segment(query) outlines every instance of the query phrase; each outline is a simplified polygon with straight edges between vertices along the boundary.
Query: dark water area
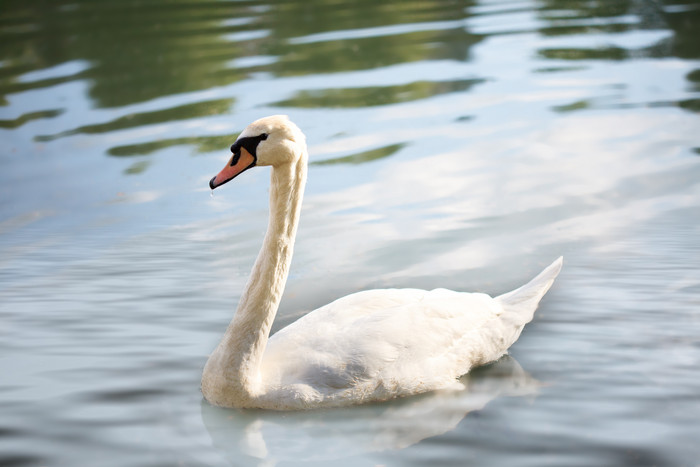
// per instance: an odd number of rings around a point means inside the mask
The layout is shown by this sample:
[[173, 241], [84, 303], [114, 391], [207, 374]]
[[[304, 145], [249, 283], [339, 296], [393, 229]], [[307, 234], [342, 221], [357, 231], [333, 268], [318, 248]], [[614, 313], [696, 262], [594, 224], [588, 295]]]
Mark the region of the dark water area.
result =
[[[392, 2], [102, 1], [3, 1], [0, 10], [0, 465], [13, 466], [425, 465], [615, 465], [698, 466], [700, 455], [700, 148], [700, 1], [590, 0]], [[236, 135], [254, 118], [287, 113], [307, 134], [310, 156], [309, 179], [291, 274], [273, 331], [339, 296], [372, 287], [442, 287], [499, 294], [520, 285], [561, 254], [566, 258], [563, 272], [508, 357], [462, 378], [468, 390], [436, 393], [374, 405], [337, 410], [287, 414], [218, 409], [201, 400], [200, 371], [232, 315], [266, 228], [269, 171], [252, 169], [212, 196], [206, 183], [224, 164]]]

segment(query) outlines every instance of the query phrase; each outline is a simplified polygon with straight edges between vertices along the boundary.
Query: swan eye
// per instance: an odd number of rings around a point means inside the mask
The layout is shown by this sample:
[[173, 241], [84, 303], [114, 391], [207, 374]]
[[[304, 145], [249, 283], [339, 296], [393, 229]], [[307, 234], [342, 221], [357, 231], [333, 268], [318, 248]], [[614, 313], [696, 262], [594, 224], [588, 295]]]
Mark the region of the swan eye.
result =
[[269, 136], [268, 133], [262, 133], [259, 137], [261, 141], [266, 140], [268, 137]]

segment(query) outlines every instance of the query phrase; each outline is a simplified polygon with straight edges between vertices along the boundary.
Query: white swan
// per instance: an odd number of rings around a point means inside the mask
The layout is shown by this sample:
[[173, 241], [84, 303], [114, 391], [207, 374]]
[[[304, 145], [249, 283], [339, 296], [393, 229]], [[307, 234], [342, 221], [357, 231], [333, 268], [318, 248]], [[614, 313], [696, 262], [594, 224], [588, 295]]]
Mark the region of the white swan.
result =
[[212, 190], [253, 166], [271, 165], [270, 215], [267, 233], [237, 310], [221, 341], [206, 363], [202, 379], [202, 392], [209, 402], [218, 406], [285, 410], [342, 406], [390, 399], [458, 385], [457, 378], [476, 366], [491, 362], [502, 356], [531, 319], [538, 304], [560, 271], [562, 258], [558, 259], [529, 283], [514, 291], [494, 298], [478, 293], [464, 293], [441, 289], [432, 290], [404, 289], [369, 290], [349, 295], [311, 312], [269, 338], [270, 331], [288, 275], [307, 173], [307, 152], [304, 134], [285, 116], [271, 116], [254, 121], [240, 135], [231, 148], [233, 155], [224, 169], [209, 182]]

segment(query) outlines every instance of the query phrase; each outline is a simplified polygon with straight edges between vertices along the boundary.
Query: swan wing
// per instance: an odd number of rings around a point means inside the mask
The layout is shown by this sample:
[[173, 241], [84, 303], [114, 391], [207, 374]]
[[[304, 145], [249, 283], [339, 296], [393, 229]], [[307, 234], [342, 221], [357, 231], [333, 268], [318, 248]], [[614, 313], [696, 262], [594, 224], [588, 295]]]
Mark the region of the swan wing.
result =
[[387, 392], [387, 397], [425, 391], [448, 385], [475, 365], [496, 359], [506, 352], [499, 340], [499, 316], [502, 310], [498, 302], [484, 294], [456, 292], [444, 289], [429, 291], [414, 289], [388, 289], [364, 291], [347, 296], [309, 313], [271, 337], [263, 361], [263, 380], [274, 382], [276, 386], [305, 385], [323, 393], [353, 389], [368, 392]]
[[298, 408], [326, 405], [344, 405], [419, 393], [455, 385], [456, 379], [474, 367], [496, 360], [504, 355], [530, 320], [540, 300], [550, 287], [561, 269], [562, 261], [560, 257], [530, 282], [512, 292], [493, 298], [485, 294], [457, 292], [445, 289], [428, 291], [416, 289], [383, 289], [364, 291], [346, 296], [309, 313], [271, 337], [264, 355], [261, 370], [262, 380], [267, 382], [267, 395], [273, 407]]

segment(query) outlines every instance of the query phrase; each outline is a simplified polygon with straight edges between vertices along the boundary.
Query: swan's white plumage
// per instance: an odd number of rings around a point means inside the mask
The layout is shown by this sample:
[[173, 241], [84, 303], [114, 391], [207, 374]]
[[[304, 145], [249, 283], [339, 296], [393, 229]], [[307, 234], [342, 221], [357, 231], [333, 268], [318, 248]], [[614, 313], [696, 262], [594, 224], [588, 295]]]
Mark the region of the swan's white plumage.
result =
[[343, 297], [308, 314], [268, 338], [288, 271], [306, 174], [306, 148], [303, 135], [286, 117], [274, 116], [259, 120], [250, 125], [238, 139], [266, 133], [270, 137], [258, 146], [258, 164], [273, 165], [270, 224], [264, 243], [238, 310], [222, 341], [208, 361], [202, 378], [202, 391], [208, 400], [216, 405], [278, 409], [298, 409], [349, 405], [420, 393], [456, 385], [457, 378], [476, 366], [496, 360], [504, 354], [530, 320], [541, 298], [551, 286], [562, 265], [561, 257], [529, 283], [514, 291], [495, 298], [479, 293], [465, 293], [448, 290], [390, 289], [364, 291]]

